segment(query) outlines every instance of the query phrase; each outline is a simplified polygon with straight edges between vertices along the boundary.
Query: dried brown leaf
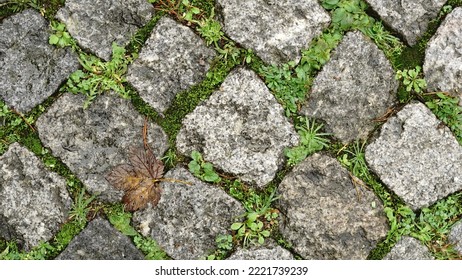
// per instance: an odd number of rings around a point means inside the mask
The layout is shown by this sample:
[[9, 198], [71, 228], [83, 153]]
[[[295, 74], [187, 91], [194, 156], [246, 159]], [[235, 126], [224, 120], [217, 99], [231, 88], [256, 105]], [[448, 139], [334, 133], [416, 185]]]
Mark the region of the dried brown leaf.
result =
[[151, 184], [152, 185], [146, 184], [134, 189], [126, 192], [122, 200], [124, 201], [125, 207], [128, 211], [136, 211], [145, 208], [149, 202], [154, 206], [156, 206], [160, 199], [161, 194], [161, 190], [159, 186]]
[[108, 182], [113, 186], [118, 189], [126, 191], [137, 187], [140, 182], [140, 178], [136, 177], [136, 172], [134, 171], [132, 166], [127, 164], [123, 164], [116, 167], [109, 173], [105, 177]]
[[144, 177], [148, 177], [154, 179], [161, 178], [163, 175], [163, 171], [164, 167], [162, 161], [156, 159], [155, 155], [153, 154], [151, 150], [147, 150], [140, 148], [135, 148], [130, 150], [129, 158], [132, 165], [137, 176]]

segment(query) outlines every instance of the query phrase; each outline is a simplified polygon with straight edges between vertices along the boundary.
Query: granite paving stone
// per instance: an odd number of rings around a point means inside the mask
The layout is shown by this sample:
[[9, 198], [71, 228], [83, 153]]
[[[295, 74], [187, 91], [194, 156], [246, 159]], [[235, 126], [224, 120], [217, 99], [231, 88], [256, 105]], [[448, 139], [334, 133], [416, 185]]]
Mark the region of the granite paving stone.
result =
[[63, 178], [48, 170], [40, 160], [31, 152], [17, 143], [10, 145], [9, 149], [0, 158], [0, 237], [9, 240], [16, 240], [23, 249], [28, 250], [37, 245], [42, 241], [47, 241], [55, 235], [68, 217], [68, 213], [72, 205], [72, 201], [66, 189], [66, 182]]
[[313, 38], [321, 34], [323, 28], [327, 27], [330, 21], [330, 18], [326, 11], [322, 8], [316, 0], [307, 0], [303, 1], [293, 0], [280, 1], [268, 0], [216, 0], [217, 10], [220, 11], [223, 28], [225, 32], [232, 39], [241, 44], [246, 48], [254, 50], [267, 64], [276, 64], [285, 63], [289, 61], [299, 61], [301, 54], [301, 50], [306, 49]]
[[392, 249], [385, 257], [384, 260], [432, 260], [435, 258], [431, 254], [427, 247], [418, 240], [414, 238], [408, 236], [404, 236]]
[[290, 252], [278, 245], [273, 241], [266, 239], [264, 245], [260, 246], [253, 246], [249, 248], [244, 248], [240, 247], [226, 260], [294, 260], [294, 258]]
[[154, 207], [150, 206], [144, 210], [135, 212], [133, 219], [135, 225], [143, 235], [152, 237], [167, 254], [175, 259], [199, 259], [207, 256], [216, 249], [215, 237], [220, 234], [230, 234], [230, 226], [234, 221], [234, 219], [245, 212], [243, 206], [236, 200], [228, 195], [218, 187], [202, 182], [182, 167], [177, 167], [167, 173], [164, 177], [183, 181], [190, 184], [164, 182], [160, 183], [161, 191], [161, 197], [159, 203]]
[[145, 0], [67, 0], [64, 7], [59, 10], [56, 16], [61, 21], [66, 24], [67, 30], [82, 48], [86, 49], [107, 61], [111, 60], [112, 50], [112, 45], [114, 42], [121, 46], [125, 46], [138, 29], [148, 23], [154, 13], [154, 7]]
[[48, 22], [36, 11], [29, 9], [4, 19], [0, 24], [0, 98], [4, 100], [7, 104], [22, 113], [26, 113], [57, 91], [62, 82], [64, 82], [71, 73], [78, 69], [79, 65], [76, 54], [69, 49], [59, 49], [48, 44], [48, 37], [51, 32]]
[[453, 244], [455, 249], [458, 253], [462, 255], [462, 221], [458, 221], [455, 225], [454, 224], [449, 235], [449, 242]]
[[390, 118], [381, 128], [380, 137], [366, 147], [365, 157], [369, 166], [387, 186], [407, 203], [414, 210], [428, 206], [440, 199], [452, 193], [462, 189], [462, 148], [450, 130], [439, 121], [425, 105], [418, 103], [412, 103], [405, 106], [397, 115]]
[[423, 68], [428, 86], [428, 91], [441, 91], [453, 93], [460, 98], [460, 105], [462, 105], [462, 17], [462, 6], [453, 10], [446, 18], [428, 44], [425, 54], [425, 62]]
[[280, 197], [279, 201], [281, 213], [280, 231], [285, 240], [292, 244], [294, 251], [306, 259], [328, 260], [333, 259], [365, 259], [378, 242], [385, 238], [389, 229], [388, 223], [383, 211], [382, 203], [358, 178], [353, 185], [352, 178], [346, 169], [344, 169], [336, 159], [320, 153], [316, 153], [297, 165], [282, 181], [278, 189]]
[[284, 148], [298, 144], [299, 138], [292, 125], [284, 115], [284, 110], [257, 75], [252, 71], [245, 68], [239, 68], [232, 71], [225, 80], [218, 91], [214, 92], [207, 101], [200, 105], [191, 113], [184, 118], [182, 127], [177, 137], [177, 150], [184, 155], [189, 156], [194, 149], [201, 152], [205, 160], [210, 162], [217, 168], [237, 176], [242, 180], [262, 187], [272, 180], [284, 161]]
[[189, 89], [193, 85], [198, 83], [204, 78], [216, 53], [213, 49], [207, 47], [204, 41], [189, 28], [178, 23], [168, 17], [164, 17], [157, 23], [155, 27], [140, 53], [138, 58], [129, 68], [127, 76], [127, 80], [137, 89], [141, 97], [149, 104], [161, 114], [167, 109], [178, 92]]
[[307, 104], [302, 108], [301, 113], [310, 117], [316, 118], [326, 122], [325, 130], [343, 142], [347, 143], [357, 139], [366, 139], [368, 135], [376, 126], [375, 119], [383, 115], [396, 101], [396, 93], [398, 86], [393, 69], [383, 53], [375, 44], [358, 31], [347, 33], [332, 55], [332, 57], [315, 79]]
[[107, 220], [101, 218], [97, 218], [88, 223], [88, 224], [84, 230], [76, 236], [66, 248], [56, 259], [59, 260], [143, 260], [144, 256], [135, 246], [129, 238], [113, 228]]
[[385, 22], [397, 31], [401, 33], [409, 45], [414, 45], [420, 37], [424, 34], [428, 27], [429, 22], [437, 16], [440, 10], [446, 2], [446, 0], [366, 0], [381, 17], [384, 22]]
[[[137, 113], [130, 101], [121, 98], [113, 93], [96, 98], [88, 109], [83, 109], [84, 95], [65, 94], [54, 103], [49, 110], [37, 120], [37, 129], [41, 140], [45, 146], [50, 148], [55, 156], [59, 157], [79, 178], [87, 187], [90, 192], [98, 195], [101, 200], [111, 202], [120, 201], [124, 192], [114, 189], [104, 177], [115, 167], [121, 164], [129, 163], [128, 154], [131, 147], [143, 147], [143, 140], [142, 129], [146, 118]], [[168, 147], [166, 135], [158, 125], [150, 122], [147, 137], [148, 143], [157, 157], [161, 157]]]

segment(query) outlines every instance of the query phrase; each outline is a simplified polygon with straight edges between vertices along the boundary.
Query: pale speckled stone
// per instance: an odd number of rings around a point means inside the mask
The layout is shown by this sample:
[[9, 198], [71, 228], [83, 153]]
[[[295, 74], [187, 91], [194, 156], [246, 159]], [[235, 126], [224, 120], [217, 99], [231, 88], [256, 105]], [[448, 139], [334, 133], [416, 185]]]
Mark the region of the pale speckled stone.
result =
[[226, 260], [294, 260], [294, 258], [290, 252], [280, 246], [276, 245], [274, 241], [266, 239], [264, 245], [258, 246], [253, 246], [249, 248], [239, 248]]
[[392, 249], [385, 257], [384, 260], [433, 260], [434, 258], [426, 246], [416, 239], [408, 236], [404, 236]]
[[454, 9], [446, 18], [445, 21], [441, 24], [433, 38], [428, 43], [425, 55], [425, 62], [423, 68], [428, 86], [427, 91], [443, 91], [452, 93], [456, 95], [460, 98], [460, 104], [462, 107], [462, 18], [462, 7]]
[[377, 123], [372, 120], [383, 115], [396, 101], [396, 93], [398, 86], [393, 69], [383, 53], [376, 45], [358, 31], [347, 33], [332, 55], [332, 57], [315, 79], [307, 104], [302, 108], [301, 113], [305, 115], [323, 120], [326, 124], [325, 129], [344, 143], [352, 142], [357, 139], [366, 139], [369, 134], [375, 127]]
[[47, 241], [54, 236], [68, 217], [68, 212], [72, 206], [72, 201], [66, 189], [66, 181], [58, 175], [47, 170], [43, 163], [30, 151], [14, 142], [9, 148], [6, 153], [0, 156], [0, 237], [9, 240], [16, 240], [25, 250], [29, 250], [43, 241]]
[[283, 151], [285, 147], [289, 147], [298, 144], [299, 138], [292, 125], [284, 115], [283, 109], [265, 85], [254, 72], [243, 68], [238, 68], [230, 73], [221, 86], [219, 90], [213, 93], [207, 101], [200, 105], [191, 113], [184, 118], [182, 127], [177, 137], [177, 147], [179, 152], [187, 156], [194, 150], [201, 152], [205, 160], [211, 162], [215, 167], [236, 175], [244, 181], [255, 184], [260, 188], [272, 180], [285, 159]]
[[307, 48], [312, 39], [321, 33], [323, 28], [327, 27], [330, 21], [330, 17], [322, 7], [314, 0], [307, 0], [303, 1], [293, 0], [278, 1], [270, 0], [217, 0], [217, 10], [221, 12], [223, 27], [226, 34], [232, 39], [241, 44], [246, 48], [253, 49], [266, 63], [275, 64], [284, 63], [292, 60], [297, 61], [300, 59], [302, 50]]
[[[143, 147], [142, 130], [145, 118], [139, 114], [128, 100], [123, 99], [112, 93], [108, 95], [99, 96], [86, 110], [82, 106], [86, 97], [82, 95], [65, 94], [60, 98], [38, 119], [36, 123], [40, 138], [44, 145], [50, 148], [55, 156], [59, 157], [86, 186], [91, 193], [98, 194], [101, 200], [111, 202], [121, 201], [123, 192], [112, 187], [104, 177], [117, 165], [128, 163], [128, 153], [131, 147]], [[161, 157], [167, 148], [167, 136], [158, 125], [149, 122], [148, 141], [157, 157]]]
[[402, 34], [406, 40], [410, 45], [414, 45], [417, 41], [425, 32], [427, 30], [428, 24], [431, 20], [437, 16], [439, 11], [447, 1], [445, 0], [366, 0], [387, 24]]
[[452, 193], [462, 189], [462, 147], [448, 128], [437, 119], [427, 107], [420, 103], [411, 103], [403, 108], [397, 115], [390, 118], [381, 128], [380, 136], [373, 142], [366, 147], [365, 155], [367, 163], [370, 167], [390, 189], [403, 199], [413, 210], [428, 206], [440, 199]]
[[114, 42], [121, 46], [125, 46], [139, 28], [148, 23], [154, 13], [154, 7], [145, 0], [66, 0], [65, 6], [58, 11], [57, 18], [66, 24], [67, 29], [73, 38], [75, 38], [79, 45], [107, 61], [111, 60], [112, 50], [112, 43]]
[[177, 93], [188, 89], [195, 84], [199, 83], [205, 76], [210, 67], [210, 63], [216, 54], [214, 50], [206, 46], [205, 42], [189, 28], [178, 23], [167, 17], [165, 17], [158, 21], [150, 37], [149, 37], [135, 62], [128, 68], [127, 79], [138, 91], [142, 99], [144, 100], [160, 113], [163, 113], [170, 105]]
[[450, 243], [454, 244], [454, 248], [458, 251], [458, 253], [462, 255], [462, 221], [460, 221], [455, 224], [455, 226], [454, 224], [449, 235], [449, 239], [448, 237]]
[[4, 100], [8, 105], [23, 113], [27, 112], [53, 94], [72, 72], [78, 69], [79, 65], [76, 54], [69, 49], [63, 49], [57, 48], [48, 44], [48, 39], [51, 32], [48, 22], [36, 11], [29, 9], [5, 19], [0, 23], [0, 98]]

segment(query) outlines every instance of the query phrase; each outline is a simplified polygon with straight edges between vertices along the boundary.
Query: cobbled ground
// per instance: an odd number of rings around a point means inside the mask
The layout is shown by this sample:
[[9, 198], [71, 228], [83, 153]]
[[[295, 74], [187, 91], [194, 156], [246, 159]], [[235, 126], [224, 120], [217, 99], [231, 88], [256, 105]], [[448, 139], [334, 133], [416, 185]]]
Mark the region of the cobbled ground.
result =
[[[0, 259], [208, 259], [462, 259], [462, 141], [445, 121], [437, 117], [422, 98], [437, 92], [462, 99], [462, 2], [438, 0], [296, 1], [237, 0], [191, 1], [180, 11], [166, 8], [169, 1], [124, 0], [62, 1], [36, 1], [14, 6], [1, 0], [0, 43], [0, 186]], [[341, 23], [329, 4], [367, 2], [366, 13], [384, 26], [404, 47], [402, 65], [390, 57], [368, 32], [352, 27], [342, 31], [338, 42], [304, 89], [306, 95], [292, 111], [274, 89], [284, 81], [284, 74], [269, 79], [261, 69], [272, 66], [282, 68], [305, 64], [305, 54], [316, 38]], [[157, 204], [130, 213], [122, 207], [123, 192], [110, 184], [107, 175], [117, 166], [130, 164], [131, 148], [147, 146], [165, 165], [166, 181], [159, 184], [161, 196]], [[124, 98], [113, 89], [94, 96], [86, 107], [85, 92], [71, 94], [66, 86], [73, 72], [86, 69], [79, 54], [93, 54], [105, 63], [114, 58], [113, 43], [123, 46], [132, 57], [119, 79], [129, 94]], [[305, 117], [322, 125], [330, 144], [293, 165], [288, 162], [287, 151], [291, 148], [306, 145], [299, 121]], [[242, 222], [251, 207], [246, 192], [268, 197], [273, 190], [271, 210], [259, 218], [268, 234], [253, 228], [255, 236], [243, 237], [233, 223]], [[411, 94], [404, 98], [406, 85], [395, 78], [397, 71], [411, 65], [421, 67], [428, 86], [423, 95]], [[211, 163], [220, 177], [215, 183], [194, 176], [188, 168], [192, 151], [199, 151], [205, 162]], [[211, 44], [198, 30], [199, 18], [212, 14], [222, 29], [221, 40]], [[77, 46], [63, 48], [50, 44], [51, 22], [64, 24]], [[229, 238], [224, 247], [222, 237]]]

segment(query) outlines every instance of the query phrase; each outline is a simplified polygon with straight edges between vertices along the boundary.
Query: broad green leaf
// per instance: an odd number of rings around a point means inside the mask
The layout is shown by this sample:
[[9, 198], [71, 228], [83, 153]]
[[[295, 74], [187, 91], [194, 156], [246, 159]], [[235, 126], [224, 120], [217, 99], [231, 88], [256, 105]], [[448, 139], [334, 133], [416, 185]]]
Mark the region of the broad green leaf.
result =
[[49, 40], [49, 44], [54, 45], [56, 45], [59, 41], [59, 37], [57, 37], [57, 36], [53, 34], [54, 35], [50, 35]]
[[235, 224], [234, 222], [231, 226], [232, 231], [233, 230], [237, 230], [242, 227], [243, 223], [237, 222]]
[[200, 165], [195, 161], [191, 161], [188, 165], [189, 171], [195, 175], [198, 176], [200, 173], [200, 169], [201, 171]]
[[202, 157], [200, 153], [197, 151], [192, 151], [191, 154], [191, 158], [195, 161], [199, 163], [202, 161]]

